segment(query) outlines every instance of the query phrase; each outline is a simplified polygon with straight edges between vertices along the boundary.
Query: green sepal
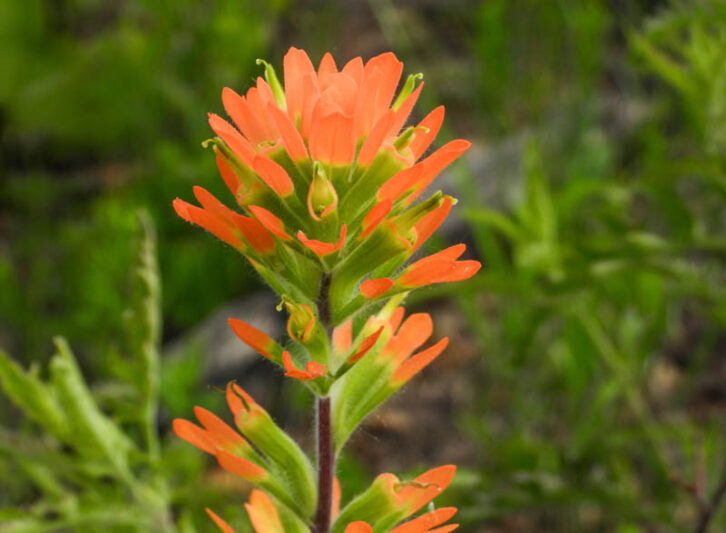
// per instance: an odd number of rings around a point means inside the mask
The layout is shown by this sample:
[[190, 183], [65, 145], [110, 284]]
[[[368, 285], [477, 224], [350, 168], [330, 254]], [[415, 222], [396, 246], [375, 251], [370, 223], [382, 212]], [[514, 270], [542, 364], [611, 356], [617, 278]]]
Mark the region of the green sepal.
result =
[[235, 423], [242, 434], [265, 456], [269, 463], [269, 470], [272, 476], [288, 493], [309, 516], [314, 513], [316, 502], [316, 490], [314, 472], [312, 465], [308, 457], [292, 439], [280, 428], [275, 423], [267, 412], [247, 395], [239, 395], [244, 407], [235, 414]]
[[320, 364], [330, 367], [331, 350], [329, 342], [328, 335], [320, 321], [319, 317], [316, 313], [316, 306], [307, 304], [301, 304], [283, 296], [282, 303], [290, 314], [290, 318], [288, 322], [288, 333], [293, 340], [304, 346], [310, 357], [314, 361]]
[[336, 450], [340, 450], [352, 433], [369, 413], [394, 393], [397, 388], [391, 383], [390, 379], [395, 369], [393, 365], [379, 357], [382, 348], [391, 336], [390, 327], [382, 332], [377, 344], [361, 359], [357, 362], [340, 378], [333, 384], [330, 394], [333, 399], [332, 420], [334, 441]]
[[[339, 211], [342, 220], [354, 220], [373, 206], [377, 200], [376, 194], [382, 185], [395, 174], [408, 166], [395, 151], [395, 149], [385, 148], [380, 150], [370, 165], [364, 169], [356, 168], [352, 177], [353, 183], [345, 192], [340, 200]], [[336, 189], [340, 192], [335, 181]]]
[[276, 249], [276, 254], [284, 266], [285, 270], [290, 275], [285, 275], [283, 271], [279, 273], [285, 276], [307, 299], [314, 300], [317, 296], [319, 289], [322, 272], [319, 263], [312, 260], [307, 254], [301, 253], [292, 246], [289, 245], [295, 242], [285, 243], [278, 241], [278, 245]]
[[285, 148], [282, 146], [267, 153], [266, 156], [280, 165], [287, 173], [293, 182], [296, 196], [301, 203], [305, 204], [308, 190], [312, 179], [312, 167], [308, 159], [298, 162], [293, 161]]
[[423, 79], [423, 73], [418, 73], [414, 74], [411, 74], [408, 76], [404, 85], [396, 99], [391, 107], [395, 112], [401, 106], [406, 99], [414, 90], [416, 85], [416, 81], [419, 81]]
[[296, 285], [291, 283], [277, 272], [271, 269], [267, 266], [247, 256], [248, 261], [268, 285], [280, 296], [287, 295], [293, 299], [305, 301], [309, 297]]
[[407, 258], [412, 245], [400, 236], [396, 227], [385, 222], [380, 224], [365, 240], [344, 259], [333, 275], [330, 291], [330, 300], [333, 323], [337, 325], [348, 316], [343, 316], [343, 310], [347, 308], [349, 303], [359, 295], [352, 292], [362, 278], [375, 271], [379, 266], [400, 255]]
[[[251, 169], [244, 164], [225, 143], [222, 139], [217, 137], [204, 142], [208, 144], [212, 143], [224, 156], [226, 161], [240, 178], [246, 188], [237, 198], [238, 205], [243, 208], [253, 204], [264, 208], [278, 216], [287, 227], [305, 230], [309, 230], [308, 216], [305, 204], [293, 193], [283, 198], [276, 193]], [[288, 169], [279, 161], [274, 161], [282, 166], [290, 176]], [[292, 184], [295, 188], [295, 180]], [[285, 159], [280, 157], [281, 162]]]
[[361, 521], [369, 523], [376, 523], [381, 518], [397, 511], [397, 502], [392, 484], [398, 480], [391, 474], [384, 474], [377, 477], [368, 489], [352, 500], [340, 513], [332, 526], [331, 533], [344, 533], [345, 529], [350, 522]]
[[266, 61], [258, 58], [256, 61], [256, 65], [264, 65], [265, 70], [264, 75], [266, 80], [272, 91], [276, 103], [279, 108], [283, 110], [287, 110], [286, 103], [286, 99], [283, 87], [272, 65]]
[[276, 477], [269, 476], [264, 479], [256, 482], [260, 487], [264, 489], [277, 499], [281, 505], [287, 507], [288, 511], [304, 521], [309, 521], [310, 512], [299, 504], [301, 503], [294, 498], [277, 480]]

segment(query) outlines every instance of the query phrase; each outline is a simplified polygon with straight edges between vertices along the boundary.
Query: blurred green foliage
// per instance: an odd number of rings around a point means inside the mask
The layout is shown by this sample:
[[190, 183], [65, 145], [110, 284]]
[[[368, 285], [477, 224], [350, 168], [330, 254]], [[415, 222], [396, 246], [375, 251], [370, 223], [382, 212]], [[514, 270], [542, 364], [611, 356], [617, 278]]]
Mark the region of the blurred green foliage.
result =
[[[514, 168], [454, 168], [468, 230], [486, 269], [463, 289], [429, 292], [455, 297], [482, 354], [472, 371], [481, 382], [476, 404], [457, 418], [482, 456], [461, 470], [446, 502], [459, 505], [463, 531], [644, 532], [698, 531], [726, 462], [725, 426], [726, 266], [726, 11], [722, 2], [482, 1], [442, 2], [371, 0], [367, 3], [303, 2], [27, 0], [0, 2], [0, 343], [17, 361], [1, 358], [3, 390], [28, 416], [18, 421], [16, 409], [0, 401], [0, 491], [4, 510], [0, 522], [13, 518], [19, 531], [98, 530], [86, 517], [131, 505], [138, 522], [117, 530], [156, 530], [148, 523], [213, 531], [201, 509], [207, 504], [245, 531], [238, 486], [229, 487], [209, 473], [202, 455], [172, 438], [156, 443], [150, 407], [161, 393], [163, 409], [177, 415], [196, 403], [220, 402], [215, 391], [200, 391], [205, 356], [190, 346], [189, 356], [169, 362], [160, 377], [154, 368], [155, 334], [137, 319], [147, 303], [138, 278], [127, 273], [136, 260], [137, 207], [146, 206], [158, 230], [165, 340], [172, 338], [259, 283], [236, 254], [183, 224], [172, 213], [170, 202], [198, 183], [225, 198], [211, 155], [198, 145], [209, 135], [204, 111], [219, 111], [222, 86], [245, 89], [259, 72], [255, 57], [279, 59], [290, 44], [309, 49], [314, 60], [329, 48], [338, 56], [370, 54], [390, 47], [406, 62], [407, 71], [427, 73], [421, 109], [447, 104], [447, 127], [493, 153], [517, 147]], [[95, 418], [120, 440], [124, 464], [97, 466], [104, 442], [88, 446], [67, 432], [62, 385], [69, 376]], [[81, 371], [63, 343], [58, 345], [47, 380], [21, 368], [44, 366], [50, 339], [59, 332], [72, 341]], [[339, 472], [345, 486], [364, 486], [375, 473], [347, 454]], [[726, 528], [723, 504], [711, 519], [710, 533]], [[484, 182], [494, 182], [501, 194], [481, 193]]]
[[[552, 131], [540, 126], [530, 132], [522, 150], [522, 182], [506, 209], [476, 208], [466, 212], [488, 267], [459, 298], [480, 344], [485, 362], [479, 398], [481, 408], [461, 418], [483, 447], [481, 466], [461, 491], [470, 498], [464, 513], [472, 525], [487, 521], [508, 530], [587, 531], [698, 531], [726, 478], [726, 441], [723, 396], [726, 385], [722, 349], [726, 324], [724, 193], [726, 184], [726, 160], [719, 148], [724, 122], [718, 118], [726, 97], [723, 84], [726, 18], [722, 3], [667, 9], [642, 29], [625, 28], [635, 60], [653, 87], [637, 84], [619, 98], [649, 99], [650, 110], [625, 136], [602, 131], [589, 91], [574, 91], [561, 103], [585, 111], [582, 117], [565, 116], [564, 137], [551, 139]], [[587, 9], [568, 13], [572, 23], [607, 19]], [[726, 512], [714, 507], [709, 531], [720, 531], [726, 523]], [[592, 55], [581, 60], [602, 69], [597, 45], [578, 51]], [[589, 77], [584, 69], [577, 78], [582, 84], [598, 80]], [[496, 7], [484, 7], [486, 25]], [[595, 30], [588, 40], [599, 41], [604, 34]], [[510, 63], [503, 74], [511, 81]]]
[[[0, 275], [4, 293], [0, 301], [0, 335], [15, 352], [33, 358], [46, 351], [47, 339], [61, 330], [85, 349], [105, 351], [120, 334], [118, 317], [125, 307], [126, 269], [131, 257], [128, 242], [133, 234], [135, 205], [147, 207], [158, 225], [162, 241], [161, 262], [166, 288], [164, 307], [167, 328], [173, 331], [193, 325], [222, 301], [256, 283], [234, 254], [220, 247], [207, 246], [178, 222], [168, 202], [189, 190], [190, 183], [202, 183], [222, 192], [212, 158], [198, 144], [209, 136], [205, 112], [220, 110], [219, 94], [223, 85], [246, 86], [257, 73], [255, 58], [266, 55], [275, 16], [284, 6], [281, 2], [244, 2], [221, 0], [210, 3], [137, 1], [123, 2], [87, 1], [47, 2], [3, 2], [0, 8], [0, 104], [2, 123], [1, 163], [4, 177], [0, 186], [3, 232], [9, 238], [0, 255]], [[183, 304], [200, 271], [214, 270], [215, 282], [203, 283], [192, 306]]]

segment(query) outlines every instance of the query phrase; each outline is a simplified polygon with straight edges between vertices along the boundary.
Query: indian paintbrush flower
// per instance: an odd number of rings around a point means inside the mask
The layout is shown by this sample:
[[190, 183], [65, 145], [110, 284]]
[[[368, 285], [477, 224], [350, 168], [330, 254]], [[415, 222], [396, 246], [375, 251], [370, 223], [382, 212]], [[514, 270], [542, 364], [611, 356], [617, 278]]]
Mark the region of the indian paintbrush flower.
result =
[[[213, 113], [208, 122], [216, 136], [203, 144], [214, 150], [219, 171], [236, 207], [230, 208], [200, 186], [193, 189], [198, 206], [176, 199], [173, 207], [183, 219], [200, 226], [239, 251], [279, 296], [289, 316], [287, 328], [291, 343], [286, 347], [243, 321], [230, 318], [230, 325], [241, 340], [284, 370], [286, 376], [303, 381], [318, 398], [318, 438], [317, 485], [311, 460], [238, 385], [228, 385], [227, 396], [239, 433], [202, 407], [194, 410], [201, 425], [177, 419], [173, 425], [177, 435], [216, 457], [221, 467], [255, 483], [267, 492], [254, 490], [246, 507], [257, 533], [284, 533], [313, 530], [317, 533], [366, 533], [374, 530], [401, 533], [448, 532], [457, 526], [444, 524], [456, 512], [452, 507], [434, 510], [398, 526], [449, 485], [455, 467], [435, 468], [411, 482], [401, 482], [391, 474], [380, 475], [370, 488], [337, 514], [338, 493], [333, 476], [335, 454], [366, 416], [442, 352], [449, 341], [445, 338], [425, 348], [434, 327], [427, 313], [406, 314], [400, 303], [411, 290], [428, 285], [469, 279], [481, 266], [476, 260], [459, 260], [465, 250], [463, 243], [405, 265], [447, 217], [456, 200], [438, 191], [418, 202], [440, 172], [470, 148], [467, 141], [457, 139], [426, 155], [444, 120], [444, 107], [436, 107], [417, 124], [405, 126], [423, 88], [422, 74], [409, 75], [396, 96], [404, 65], [390, 52], [366, 61], [355, 57], [339, 69], [331, 55], [326, 53], [316, 70], [305, 52], [292, 47], [285, 56], [283, 82], [269, 63], [259, 60], [265, 72], [243, 96], [226, 87], [222, 92], [222, 104], [232, 123]], [[210, 510], [209, 515], [227, 533], [233, 529]]]

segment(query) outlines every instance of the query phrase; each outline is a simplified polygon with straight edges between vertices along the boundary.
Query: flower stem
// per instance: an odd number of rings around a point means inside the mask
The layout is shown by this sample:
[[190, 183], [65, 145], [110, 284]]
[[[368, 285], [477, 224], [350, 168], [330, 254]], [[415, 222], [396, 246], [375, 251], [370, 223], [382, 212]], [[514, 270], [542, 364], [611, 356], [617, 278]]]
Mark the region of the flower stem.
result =
[[332, 507], [333, 491], [334, 464], [335, 460], [332, 442], [331, 409], [331, 401], [329, 397], [323, 397], [317, 399], [317, 422], [318, 490], [318, 505], [315, 518], [315, 533], [328, 533], [330, 525]]

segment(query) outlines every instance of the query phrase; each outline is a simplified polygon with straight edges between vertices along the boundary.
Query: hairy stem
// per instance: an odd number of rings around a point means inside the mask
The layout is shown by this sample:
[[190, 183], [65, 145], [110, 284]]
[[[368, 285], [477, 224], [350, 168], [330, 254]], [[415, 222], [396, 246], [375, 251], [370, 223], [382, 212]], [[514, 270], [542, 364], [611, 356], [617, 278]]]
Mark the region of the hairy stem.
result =
[[[332, 439], [331, 410], [331, 398], [326, 396], [317, 398], [317, 457], [318, 479], [318, 504], [316, 512], [314, 533], [328, 533], [330, 526], [332, 506], [335, 457]], [[330, 310], [329, 292], [332, 279], [331, 273], [324, 273], [322, 279], [317, 303], [319, 319], [325, 330], [332, 343], [332, 320]]]
[[315, 533], [328, 533], [330, 527], [333, 493], [334, 464], [335, 460], [332, 443], [331, 408], [331, 402], [329, 396], [317, 399], [317, 425], [318, 489], [318, 505], [315, 518]]

